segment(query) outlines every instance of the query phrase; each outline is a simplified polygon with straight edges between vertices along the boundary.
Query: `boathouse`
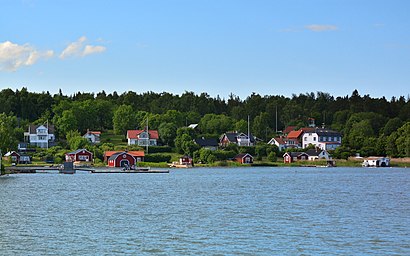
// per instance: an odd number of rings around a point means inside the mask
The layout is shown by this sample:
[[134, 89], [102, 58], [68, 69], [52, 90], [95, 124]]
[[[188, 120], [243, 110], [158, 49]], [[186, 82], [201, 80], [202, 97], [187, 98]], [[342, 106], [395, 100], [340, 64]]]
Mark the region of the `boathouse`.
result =
[[115, 153], [108, 158], [108, 166], [111, 167], [131, 167], [136, 165], [137, 161], [135, 157], [129, 153], [127, 152], [117, 152], [119, 153]]
[[248, 164], [253, 163], [253, 156], [248, 153], [243, 153], [236, 155], [233, 160], [242, 164]]
[[67, 163], [68, 162], [78, 162], [76, 161], [85, 162], [89, 162], [93, 161], [93, 153], [85, 149], [78, 149], [78, 150], [71, 152], [70, 152], [65, 155]]
[[290, 163], [301, 160], [307, 160], [309, 159], [309, 155], [304, 152], [287, 152], [283, 155], [284, 163]]

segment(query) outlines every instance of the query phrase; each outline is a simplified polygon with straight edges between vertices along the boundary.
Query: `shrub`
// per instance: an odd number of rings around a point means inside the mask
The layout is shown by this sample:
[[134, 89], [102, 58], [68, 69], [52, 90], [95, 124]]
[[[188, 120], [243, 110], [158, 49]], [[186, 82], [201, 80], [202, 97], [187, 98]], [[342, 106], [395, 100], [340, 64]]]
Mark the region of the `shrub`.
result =
[[268, 160], [272, 162], [276, 162], [277, 161], [277, 157], [276, 153], [272, 151], [273, 152], [270, 152], [268, 156]]
[[169, 146], [150, 146], [149, 149], [149, 153], [170, 153], [172, 152], [172, 148]]
[[153, 162], [157, 163], [162, 162], [170, 162], [171, 158], [171, 155], [163, 154], [148, 154], [150, 155], [145, 155], [145, 157], [144, 161], [147, 162]]

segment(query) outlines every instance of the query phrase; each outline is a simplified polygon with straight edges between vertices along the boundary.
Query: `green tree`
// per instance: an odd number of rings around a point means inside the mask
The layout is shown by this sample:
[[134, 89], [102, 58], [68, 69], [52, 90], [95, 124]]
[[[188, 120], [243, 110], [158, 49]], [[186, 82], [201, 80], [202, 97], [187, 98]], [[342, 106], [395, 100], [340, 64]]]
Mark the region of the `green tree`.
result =
[[174, 145], [174, 141], [176, 137], [176, 133], [177, 129], [176, 125], [172, 123], [161, 123], [161, 124], [158, 129], [159, 134], [162, 141], [165, 145], [173, 146]]
[[270, 120], [268, 113], [264, 112], [257, 116], [256, 116], [254, 120], [253, 121], [252, 130], [252, 134], [256, 136], [257, 137], [262, 138], [266, 140], [267, 138], [268, 131], [270, 132], [269, 122]]
[[127, 105], [120, 105], [114, 112], [113, 121], [114, 131], [116, 134], [120, 134], [125, 135], [128, 129], [135, 129], [135, 127], [137, 123], [136, 116], [131, 106]]
[[67, 142], [71, 150], [75, 150], [85, 148], [89, 143], [87, 139], [82, 137], [78, 131], [69, 131], [66, 136]]
[[225, 132], [230, 131], [233, 129], [234, 120], [231, 118], [225, 115], [221, 114], [222, 115], [210, 114], [206, 114], [201, 120], [199, 124], [203, 133], [214, 134], [221, 134]]
[[397, 130], [397, 134], [398, 136], [396, 140], [396, 143], [399, 156], [405, 157], [409, 157], [410, 155], [410, 122], [408, 122], [405, 124]]
[[57, 118], [56, 126], [59, 131], [59, 135], [62, 136], [64, 136], [68, 133], [66, 132], [72, 131], [78, 129], [78, 125], [76, 116], [72, 110], [65, 110], [62, 112], [62, 116], [59, 118]]
[[8, 115], [4, 113], [0, 113], [0, 149], [4, 152], [17, 148], [17, 142], [18, 144], [16, 131], [17, 123], [17, 119], [16, 117], [12, 115]]

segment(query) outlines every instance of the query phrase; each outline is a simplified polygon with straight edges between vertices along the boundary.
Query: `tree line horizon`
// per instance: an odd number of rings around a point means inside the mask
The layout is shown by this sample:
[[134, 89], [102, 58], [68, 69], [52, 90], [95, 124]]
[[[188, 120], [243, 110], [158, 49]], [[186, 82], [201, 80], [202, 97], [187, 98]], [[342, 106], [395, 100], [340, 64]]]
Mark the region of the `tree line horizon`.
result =
[[[280, 95], [260, 95], [254, 92], [243, 100], [231, 93], [226, 100], [219, 97], [211, 97], [205, 92], [198, 94], [186, 91], [180, 95], [166, 92], [158, 93], [149, 91], [141, 93], [130, 91], [119, 94], [115, 92], [107, 94], [104, 90], [98, 93], [78, 92], [68, 96], [60, 92], [52, 95], [48, 92], [29, 92], [24, 86], [21, 90], [4, 89], [0, 91], [0, 111], [1, 119], [0, 130], [0, 148], [12, 148], [16, 141], [21, 141], [21, 136], [30, 123], [41, 124], [47, 121], [55, 125], [58, 138], [65, 138], [69, 132], [75, 130], [83, 134], [87, 129], [104, 131], [113, 130], [118, 134], [125, 134], [126, 130], [146, 127], [146, 119], [149, 118], [149, 127], [159, 131], [163, 144], [173, 146], [178, 129], [197, 122], [200, 128], [199, 135], [207, 137], [219, 137], [222, 133], [235, 130], [247, 132], [247, 120], [249, 115], [251, 133], [267, 142], [271, 138], [278, 135], [276, 131], [280, 131], [288, 126], [305, 127], [309, 118], [315, 118], [317, 126], [321, 126], [341, 132], [343, 136], [343, 149], [350, 151], [363, 151], [383, 155], [410, 156], [410, 129], [410, 99], [403, 96], [393, 97], [388, 101], [385, 97], [377, 98], [359, 94], [358, 90], [354, 90], [351, 95], [335, 97], [325, 92], [293, 94], [290, 98]], [[8, 126], [14, 130], [11, 141], [6, 141], [6, 135], [1, 128]]]

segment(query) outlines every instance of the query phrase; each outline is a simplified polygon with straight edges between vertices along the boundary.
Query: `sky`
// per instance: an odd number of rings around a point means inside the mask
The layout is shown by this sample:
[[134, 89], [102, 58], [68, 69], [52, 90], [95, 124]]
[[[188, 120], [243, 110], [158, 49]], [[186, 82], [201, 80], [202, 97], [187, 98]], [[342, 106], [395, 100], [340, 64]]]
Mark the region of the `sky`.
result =
[[203, 92], [226, 99], [231, 93], [244, 99], [254, 92], [261, 95], [283, 95], [289, 97], [293, 94], [316, 92], [327, 92], [336, 97], [350, 95], [356, 88], [362, 96], [368, 93], [372, 97], [390, 97], [409, 96], [410, 88], [410, 1], [404, 0], [265, 0], [111, 0], [69, 0], [0, 0], [0, 89], [10, 88], [14, 90], [25, 87], [34, 92], [48, 91], [53, 94], [61, 89], [63, 94], [70, 95], [76, 92], [119, 92], [133, 91], [140, 93], [149, 91], [181, 94], [189, 90], [199, 94]]

